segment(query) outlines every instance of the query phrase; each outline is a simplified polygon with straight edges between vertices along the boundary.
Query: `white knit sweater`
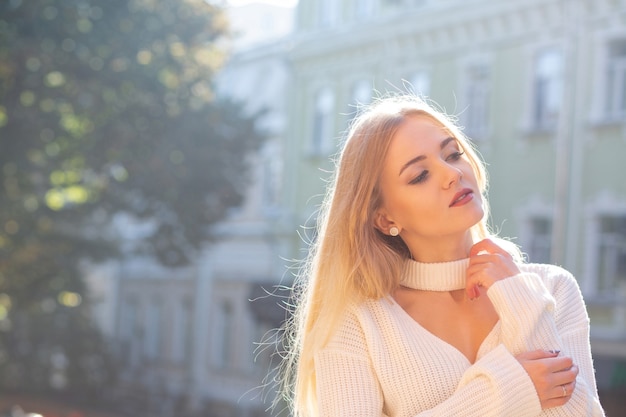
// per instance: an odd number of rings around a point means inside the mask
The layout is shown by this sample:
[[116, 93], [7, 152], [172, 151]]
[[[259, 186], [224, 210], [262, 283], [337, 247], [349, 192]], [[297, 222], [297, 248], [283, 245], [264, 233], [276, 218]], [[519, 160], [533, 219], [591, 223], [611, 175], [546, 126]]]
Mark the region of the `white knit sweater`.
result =
[[[391, 298], [372, 300], [350, 309], [328, 345], [314, 356], [319, 413], [321, 417], [345, 417], [474, 416], [478, 417], [501, 416], [604, 416], [598, 399], [589, 344], [589, 320], [578, 285], [572, 275], [560, 268], [549, 265], [526, 264], [521, 266], [521, 274], [494, 283], [487, 293], [500, 319], [481, 346], [473, 364], [457, 349], [426, 330], [414, 320]], [[538, 348], [545, 349], [560, 349], [563, 355], [571, 356], [580, 370], [573, 396], [564, 406], [542, 410], [533, 382], [513, 355]], [[410, 260], [403, 279], [415, 280], [427, 285], [429, 281], [464, 282], [467, 260], [437, 264], [419, 264]]]

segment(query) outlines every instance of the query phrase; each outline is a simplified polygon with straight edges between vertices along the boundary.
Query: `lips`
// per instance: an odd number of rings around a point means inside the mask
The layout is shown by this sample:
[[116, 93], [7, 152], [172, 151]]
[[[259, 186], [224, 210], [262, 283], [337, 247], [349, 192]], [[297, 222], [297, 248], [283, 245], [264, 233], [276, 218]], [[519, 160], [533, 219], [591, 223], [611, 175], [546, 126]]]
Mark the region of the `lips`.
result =
[[466, 188], [458, 192], [453, 198], [449, 206], [450, 207], [458, 206], [463, 205], [473, 199], [473, 191], [470, 189]]

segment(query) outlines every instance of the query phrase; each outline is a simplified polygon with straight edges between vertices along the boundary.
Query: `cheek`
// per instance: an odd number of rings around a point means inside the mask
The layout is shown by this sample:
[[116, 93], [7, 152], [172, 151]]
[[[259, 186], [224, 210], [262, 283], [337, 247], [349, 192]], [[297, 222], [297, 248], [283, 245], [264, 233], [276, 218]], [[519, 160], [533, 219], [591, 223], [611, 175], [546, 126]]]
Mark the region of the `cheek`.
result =
[[431, 219], [440, 213], [441, 205], [441, 201], [439, 201], [437, 192], [432, 190], [427, 190], [427, 187], [422, 187], [419, 191], [414, 189], [407, 189], [402, 193], [398, 193], [393, 200], [393, 208], [397, 219], [403, 223], [413, 223], [417, 219]]

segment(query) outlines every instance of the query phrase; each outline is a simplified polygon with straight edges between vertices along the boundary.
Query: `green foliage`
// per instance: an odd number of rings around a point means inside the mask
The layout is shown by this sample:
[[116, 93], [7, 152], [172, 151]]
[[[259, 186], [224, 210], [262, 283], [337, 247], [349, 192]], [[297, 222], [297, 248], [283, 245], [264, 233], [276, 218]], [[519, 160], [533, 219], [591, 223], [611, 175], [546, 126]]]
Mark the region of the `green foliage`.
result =
[[[193, 251], [210, 239], [209, 226], [224, 217], [228, 209], [241, 203], [247, 179], [246, 157], [262, 142], [253, 117], [245, 117], [234, 103], [216, 102], [212, 81], [225, 56], [220, 46], [227, 27], [222, 11], [202, 0], [9, 0], [0, 3], [0, 388], [8, 382], [46, 386], [50, 351], [75, 352], [70, 364], [105, 361], [79, 359], [100, 345], [76, 343], [86, 335], [95, 340], [88, 323], [88, 299], [81, 277], [80, 262], [86, 259], [102, 260], [119, 254], [118, 234], [110, 225], [116, 213], [127, 213], [136, 219], [150, 219], [154, 226], [134, 249], [154, 256], [167, 266], [187, 264]], [[63, 294], [75, 294], [83, 301], [78, 305], [62, 305]], [[41, 366], [35, 361], [17, 373], [15, 367], [33, 357], [40, 358]], [[75, 378], [89, 380], [85, 371], [71, 373]]]

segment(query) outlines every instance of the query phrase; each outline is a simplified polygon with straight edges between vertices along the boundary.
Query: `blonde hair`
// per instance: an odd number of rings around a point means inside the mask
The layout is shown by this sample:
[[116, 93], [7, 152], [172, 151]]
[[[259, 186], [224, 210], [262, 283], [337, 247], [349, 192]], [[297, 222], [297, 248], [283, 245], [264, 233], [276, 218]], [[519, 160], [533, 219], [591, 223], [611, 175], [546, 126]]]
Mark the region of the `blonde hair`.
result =
[[350, 128], [318, 216], [317, 239], [310, 249], [309, 254], [299, 271], [294, 289], [294, 309], [285, 329], [287, 352], [283, 360], [283, 392], [293, 409], [293, 415], [299, 417], [312, 417], [317, 415], [316, 384], [313, 355], [326, 345], [348, 306], [367, 299], [379, 299], [387, 296], [397, 287], [403, 262], [411, 255], [401, 239], [389, 238], [374, 227], [374, 216], [382, 201], [378, 182], [390, 142], [401, 123], [409, 116], [420, 115], [428, 117], [444, 127], [458, 140], [461, 150], [465, 152], [475, 174], [483, 197], [485, 217], [470, 230], [475, 242], [491, 235], [487, 226], [488, 209], [486, 201], [487, 176], [484, 164], [471, 143], [454, 123], [451, 118], [419, 98], [411, 95], [394, 95], [377, 99], [354, 120]]

